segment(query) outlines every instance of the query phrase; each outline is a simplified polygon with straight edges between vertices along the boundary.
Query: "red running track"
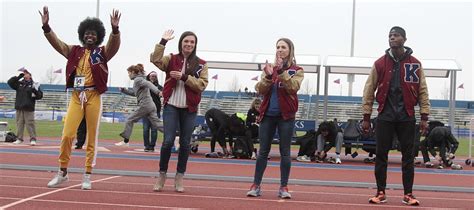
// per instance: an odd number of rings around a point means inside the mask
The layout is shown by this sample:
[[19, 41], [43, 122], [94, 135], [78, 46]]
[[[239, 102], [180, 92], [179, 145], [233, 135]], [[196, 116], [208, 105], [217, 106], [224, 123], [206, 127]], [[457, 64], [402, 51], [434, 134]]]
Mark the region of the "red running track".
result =
[[[49, 172], [2, 169], [0, 175], [0, 208], [23, 209], [94, 209], [191, 208], [214, 209], [331, 209], [407, 208], [401, 202], [402, 190], [387, 190], [389, 202], [383, 205], [372, 205], [367, 202], [368, 198], [374, 194], [374, 189], [343, 187], [302, 186], [290, 183], [289, 187], [294, 199], [288, 200], [277, 199], [278, 184], [262, 184], [264, 195], [258, 198], [247, 198], [245, 195], [251, 183], [227, 181], [209, 181], [185, 179], [186, 193], [177, 193], [173, 191], [173, 176], [169, 179], [163, 192], [153, 192], [152, 187], [155, 179], [148, 177], [112, 176], [93, 174], [93, 190], [85, 191], [80, 189], [81, 174], [70, 172], [70, 181], [61, 188], [54, 189], [46, 188], [46, 184], [55, 174]], [[373, 170], [356, 170], [337, 168], [309, 168], [293, 164], [290, 179], [361, 182], [374, 183]], [[225, 161], [218, 163], [200, 162], [202, 154], [193, 155], [188, 164], [187, 174], [252, 177], [255, 164], [233, 164]], [[415, 195], [420, 199], [422, 208], [472, 208], [474, 201], [474, 195], [467, 193], [454, 193], [423, 191], [416, 191]], [[158, 171], [158, 160], [119, 158], [99, 158], [96, 169], [103, 169], [154, 172]], [[425, 173], [416, 173], [415, 185], [463, 187], [474, 187], [473, 176], [469, 175]], [[28, 165], [57, 167], [57, 155], [1, 153], [0, 158], [2, 164]], [[129, 151], [142, 146], [135, 145], [130, 148], [122, 148], [108, 145], [113, 141], [101, 141], [110, 151], [101, 154], [124, 154], [144, 156], [157, 156], [159, 153], [134, 153]], [[60, 142], [40, 143], [39, 147], [0, 145], [0, 148], [19, 148], [29, 150], [57, 151], [57, 148], [45, 148]], [[279, 166], [268, 166], [264, 178], [279, 178]], [[401, 184], [401, 172], [388, 172], [388, 184]], [[83, 157], [73, 156], [69, 167], [82, 168], [84, 161]], [[352, 161], [346, 158], [342, 165], [367, 165]], [[176, 161], [171, 160], [169, 173], [174, 171]], [[396, 161], [389, 166], [399, 168], [400, 164]], [[277, 157], [270, 161], [278, 161]], [[251, 159], [248, 163], [255, 163]]]
[[[290, 191], [294, 198], [290, 200], [281, 200], [276, 197], [278, 185], [272, 184], [263, 185], [263, 196], [256, 198], [249, 198], [244, 195], [248, 189], [248, 183], [211, 181], [185, 180], [186, 193], [173, 192], [172, 180], [168, 180], [164, 192], [152, 192], [154, 179], [145, 177], [130, 177], [93, 175], [93, 189], [88, 191], [80, 190], [81, 174], [70, 174], [70, 180], [61, 188], [52, 189], [44, 187], [54, 173], [8, 170], [2, 170], [0, 182], [0, 207], [12, 209], [139, 209], [174, 208], [225, 209], [373, 209], [380, 209], [384, 208], [397, 209], [407, 208], [401, 201], [402, 190], [388, 190], [388, 203], [380, 205], [368, 204], [367, 200], [374, 191], [370, 189], [334, 187], [303, 186], [289, 185]], [[419, 208], [471, 208], [474, 201], [473, 195], [464, 193], [446, 193], [421, 191], [416, 193], [422, 204]]]

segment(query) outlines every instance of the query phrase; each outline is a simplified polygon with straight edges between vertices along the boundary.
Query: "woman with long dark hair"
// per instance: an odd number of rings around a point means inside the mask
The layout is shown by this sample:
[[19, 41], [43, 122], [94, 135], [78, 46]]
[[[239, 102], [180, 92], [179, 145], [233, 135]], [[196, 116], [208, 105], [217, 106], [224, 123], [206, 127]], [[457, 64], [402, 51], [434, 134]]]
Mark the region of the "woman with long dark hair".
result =
[[166, 73], [166, 79], [162, 93], [164, 108], [163, 113], [164, 139], [160, 153], [160, 162], [159, 177], [157, 182], [154, 187], [154, 191], [160, 191], [163, 189], [167, 176], [168, 165], [171, 154], [171, 150], [179, 127], [179, 146], [177, 170], [175, 177], [175, 190], [178, 192], [184, 192], [183, 179], [190, 151], [190, 145], [191, 135], [194, 128], [194, 124], [202, 94], [208, 83], [208, 68], [206, 62], [196, 55], [197, 41], [197, 37], [193, 32], [187, 31], [181, 35], [178, 45], [179, 53], [163, 56], [166, 43], [174, 38], [172, 29], [165, 31], [159, 44], [156, 44], [155, 49], [150, 58], [153, 64]]

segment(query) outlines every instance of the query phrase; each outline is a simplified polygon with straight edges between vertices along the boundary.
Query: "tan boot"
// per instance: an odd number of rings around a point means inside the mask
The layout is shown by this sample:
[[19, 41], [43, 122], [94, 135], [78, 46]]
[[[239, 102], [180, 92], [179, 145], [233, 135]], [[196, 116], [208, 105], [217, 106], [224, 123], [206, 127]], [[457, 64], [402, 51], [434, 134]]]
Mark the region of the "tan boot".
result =
[[183, 181], [184, 174], [180, 173], [176, 173], [175, 180], [175, 188], [177, 192], [184, 192]]
[[159, 175], [158, 179], [154, 186], [153, 191], [160, 192], [164, 187], [164, 185], [166, 181], [167, 176], [166, 172], [160, 172]]

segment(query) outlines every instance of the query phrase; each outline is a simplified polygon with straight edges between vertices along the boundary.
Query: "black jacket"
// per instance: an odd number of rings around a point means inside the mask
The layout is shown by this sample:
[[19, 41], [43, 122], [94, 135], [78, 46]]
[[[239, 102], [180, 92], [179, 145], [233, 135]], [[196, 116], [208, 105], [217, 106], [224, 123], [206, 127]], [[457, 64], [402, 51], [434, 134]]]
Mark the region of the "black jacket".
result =
[[326, 141], [334, 143], [336, 139], [338, 132], [342, 132], [342, 130], [336, 124], [334, 121], [325, 121], [320, 124], [316, 133], [316, 137], [322, 133], [324, 131], [328, 131], [328, 136], [324, 137]]
[[43, 93], [39, 87], [37, 91], [33, 86], [33, 80], [30, 81], [20, 80], [24, 75], [23, 73], [18, 76], [14, 76], [12, 77], [8, 80], [8, 84], [12, 89], [16, 90], [15, 109], [18, 110], [29, 111], [33, 111], [35, 110], [35, 106], [36, 100], [42, 99], [43, 97]]
[[256, 109], [252, 107], [252, 108], [248, 110], [246, 121], [246, 125], [247, 127], [251, 127], [252, 125], [252, 123], [256, 123], [257, 120], [259, 115], [259, 111]]
[[[155, 94], [155, 93], [150, 90], [150, 94], [152, 98], [152, 99], [156, 106], [157, 112], [160, 112], [161, 110], [161, 101], [160, 96]], [[161, 92], [163, 89], [163, 87], [156, 81], [157, 82], [152, 82]], [[146, 76], [146, 80], [150, 81], [151, 83], [150, 76], [151, 73], [150, 73]]]

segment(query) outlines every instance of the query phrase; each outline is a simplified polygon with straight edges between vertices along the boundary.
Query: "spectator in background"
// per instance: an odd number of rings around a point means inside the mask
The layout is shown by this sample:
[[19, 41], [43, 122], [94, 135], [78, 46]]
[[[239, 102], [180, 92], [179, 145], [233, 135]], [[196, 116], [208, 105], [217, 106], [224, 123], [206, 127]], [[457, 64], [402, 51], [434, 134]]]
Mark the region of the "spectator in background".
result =
[[[258, 120], [260, 114], [259, 110], [261, 105], [261, 99], [257, 98], [255, 98], [252, 102], [251, 106], [247, 113], [246, 122], [247, 131], [246, 132], [246, 136], [249, 140], [249, 144], [250, 142], [253, 146], [253, 139], [258, 137], [259, 133], [258, 134], [259, 129], [259, 125], [257, 121], [257, 118]], [[256, 153], [255, 149], [251, 149], [252, 154], [251, 159], [256, 159]]]
[[[459, 143], [452, 133], [450, 128], [442, 126], [436, 126], [430, 130], [427, 136], [420, 144], [420, 149], [422, 153], [424, 161], [425, 167], [430, 168], [434, 166], [430, 159], [428, 152], [433, 156], [439, 165], [439, 168], [443, 168], [443, 163], [445, 167], [449, 167], [453, 164], [452, 160], [456, 156], [454, 155], [458, 147]], [[436, 153], [435, 148], [438, 148], [439, 154]]]
[[292, 40], [285, 38], [281, 38], [276, 43], [276, 49], [275, 60], [273, 64], [266, 63], [263, 69], [260, 81], [256, 84], [255, 88], [258, 93], [264, 95], [262, 104], [260, 108], [259, 120], [260, 124], [259, 131], [260, 147], [257, 158], [253, 184], [247, 194], [247, 196], [257, 197], [261, 195], [261, 190], [260, 186], [267, 163], [267, 159], [271, 149], [271, 145], [275, 133], [278, 129], [279, 135], [279, 146], [281, 159], [280, 162], [280, 186], [278, 196], [281, 198], [291, 198], [291, 194], [288, 191], [288, 181], [290, 173], [291, 163], [291, 139], [293, 135], [294, 127], [295, 115], [298, 110], [298, 98], [297, 94], [304, 76], [304, 70], [296, 64], [294, 46]]
[[[232, 145], [231, 143], [232, 139], [232, 135], [230, 135], [230, 116], [221, 110], [214, 108], [212, 108], [205, 112], [205, 119], [206, 123], [210, 130], [212, 134], [212, 136], [210, 144], [211, 150], [210, 152], [213, 153], [215, 152], [215, 145], [217, 141], [221, 147], [223, 151], [224, 156], [228, 156], [232, 154]], [[226, 136], [229, 136], [229, 142], [230, 150], [227, 149]]]
[[341, 129], [337, 125], [337, 121], [335, 122], [327, 121], [323, 121], [319, 126], [317, 133], [317, 147], [316, 151], [318, 156], [321, 161], [323, 161], [327, 155], [327, 151], [334, 147], [335, 147], [336, 151], [336, 157], [333, 163], [341, 164], [340, 154], [343, 143], [343, 134]]
[[32, 146], [36, 145], [37, 141], [36, 137], [35, 120], [35, 108], [36, 100], [43, 98], [43, 93], [40, 88], [38, 83], [35, 83], [32, 78], [31, 74], [27, 69], [23, 69], [19, 76], [15, 76], [11, 77], [8, 81], [9, 86], [16, 91], [15, 105], [16, 113], [17, 136], [18, 138], [13, 144], [21, 144], [23, 141], [24, 131], [25, 125], [30, 137], [30, 145]]
[[184, 193], [183, 180], [189, 156], [191, 136], [194, 128], [194, 124], [202, 94], [208, 83], [208, 70], [207, 63], [196, 55], [198, 41], [197, 36], [193, 32], [187, 31], [182, 34], [178, 43], [179, 54], [171, 54], [164, 56], [165, 44], [174, 38], [173, 34], [174, 30], [166, 30], [163, 35], [160, 43], [156, 44], [154, 52], [150, 55], [150, 61], [161, 70], [166, 73], [166, 79], [163, 90], [164, 106], [163, 116], [164, 134], [164, 139], [160, 153], [160, 162], [159, 177], [154, 187], [154, 191], [161, 191], [165, 183], [171, 151], [178, 127], [180, 129], [178, 161], [175, 179], [175, 191]]
[[[154, 152], [154, 149], [156, 144], [158, 132], [157, 133], [158, 129], [152, 127], [150, 121], [147, 117], [143, 117], [145, 118], [142, 118], [143, 124], [143, 137], [145, 149], [143, 150], [146, 152]], [[160, 93], [160, 94], [156, 94], [150, 90], [150, 94], [152, 98], [157, 110], [157, 114], [158, 118], [161, 118], [161, 113], [160, 115], [161, 110], [161, 92]], [[147, 75], [146, 79], [152, 83], [161, 91], [164, 89], [163, 88], [158, 82], [157, 74], [154, 70]], [[151, 133], [151, 137], [150, 139], [150, 135]]]
[[130, 66], [127, 70], [130, 79], [134, 81], [133, 86], [133, 90], [129, 90], [125, 88], [119, 88], [121, 92], [131, 96], [135, 96], [137, 98], [137, 102], [138, 108], [131, 114], [129, 116], [126, 121], [124, 130], [119, 134], [124, 140], [115, 144], [117, 146], [128, 146], [130, 137], [132, 132], [134, 123], [143, 118], [147, 118], [150, 122], [153, 129], [157, 129], [159, 121], [155, 104], [152, 99], [151, 94], [155, 94], [159, 95], [161, 92], [156, 86], [146, 79], [144, 72], [144, 68], [142, 64], [139, 64]]

